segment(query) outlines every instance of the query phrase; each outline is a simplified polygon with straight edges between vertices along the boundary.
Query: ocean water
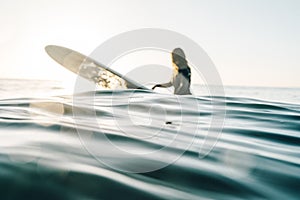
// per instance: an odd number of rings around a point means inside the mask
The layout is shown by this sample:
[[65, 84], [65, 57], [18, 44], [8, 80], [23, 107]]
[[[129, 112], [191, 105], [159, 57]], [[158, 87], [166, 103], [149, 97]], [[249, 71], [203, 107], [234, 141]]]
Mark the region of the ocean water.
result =
[[209, 96], [202, 87], [196, 88], [200, 96], [178, 96], [142, 91], [125, 90], [121, 91], [93, 91], [72, 95], [64, 89], [59, 82], [23, 80], [0, 80], [0, 199], [299, 199], [300, 179], [300, 89], [292, 88], [225, 87], [225, 96]]

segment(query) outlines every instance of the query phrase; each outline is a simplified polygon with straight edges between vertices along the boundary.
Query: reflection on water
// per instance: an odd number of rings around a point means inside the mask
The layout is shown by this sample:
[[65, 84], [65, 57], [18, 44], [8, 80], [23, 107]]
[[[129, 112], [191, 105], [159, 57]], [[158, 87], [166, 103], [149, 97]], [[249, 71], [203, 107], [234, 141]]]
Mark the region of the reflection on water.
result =
[[[268, 99], [264, 97], [266, 89], [252, 88], [226, 88], [227, 97], [218, 97], [213, 100], [208, 96], [177, 98], [171, 95], [165, 95], [136, 90], [133, 96], [130, 90], [114, 92], [110, 91], [97, 92], [91, 102], [91, 93], [84, 93], [78, 96], [75, 104], [72, 96], [64, 95], [64, 91], [58, 83], [44, 82], [2, 81], [0, 93], [0, 169], [1, 199], [117, 199], [121, 198], [132, 199], [237, 199], [252, 198], [265, 199], [298, 199], [300, 184], [300, 122], [299, 89], [284, 90], [285, 97], [274, 98], [280, 89], [268, 89]], [[226, 101], [226, 117], [222, 135], [217, 135], [217, 128], [211, 125], [212, 117], [221, 113], [221, 107], [211, 107], [219, 104]], [[203, 157], [198, 153], [208, 146], [208, 139], [213, 135], [218, 136], [218, 140], [213, 149], [207, 156]], [[144, 169], [144, 173], [127, 173], [128, 171], [137, 172]]]

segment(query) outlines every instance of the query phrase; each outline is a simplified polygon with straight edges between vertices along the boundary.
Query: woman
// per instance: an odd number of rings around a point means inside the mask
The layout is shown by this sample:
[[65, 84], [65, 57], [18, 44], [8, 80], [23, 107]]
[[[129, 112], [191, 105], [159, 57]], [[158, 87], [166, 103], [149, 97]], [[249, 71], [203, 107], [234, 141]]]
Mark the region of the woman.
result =
[[190, 90], [191, 76], [191, 71], [186, 59], [185, 60], [185, 55], [182, 49], [180, 48], [175, 48], [172, 53], [173, 71], [173, 76], [169, 83], [159, 84], [155, 85], [152, 89], [154, 89], [157, 87], [161, 87], [165, 88], [169, 87], [174, 86], [174, 94], [179, 95], [187, 95], [191, 94]]

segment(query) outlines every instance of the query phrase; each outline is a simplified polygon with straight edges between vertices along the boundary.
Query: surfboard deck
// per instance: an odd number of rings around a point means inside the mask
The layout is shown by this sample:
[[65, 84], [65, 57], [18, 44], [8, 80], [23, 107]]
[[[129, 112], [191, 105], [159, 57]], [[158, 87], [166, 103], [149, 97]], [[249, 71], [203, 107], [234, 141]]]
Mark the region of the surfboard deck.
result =
[[49, 45], [45, 47], [45, 49], [48, 55], [57, 62], [67, 69], [75, 73], [88, 80], [93, 82], [103, 88], [112, 89], [141, 89], [150, 90], [142, 85], [128, 78], [123, 76], [119, 73], [111, 69], [89, 57], [82, 54], [73, 50], [60, 46], [53, 45]]

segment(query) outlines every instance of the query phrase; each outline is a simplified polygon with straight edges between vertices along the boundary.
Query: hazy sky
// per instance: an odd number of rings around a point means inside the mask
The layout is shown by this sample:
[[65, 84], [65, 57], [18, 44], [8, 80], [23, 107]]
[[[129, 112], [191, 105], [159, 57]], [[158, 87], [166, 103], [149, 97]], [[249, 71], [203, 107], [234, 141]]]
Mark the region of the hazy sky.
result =
[[120, 33], [140, 28], [160, 28], [172, 30], [185, 35], [199, 44], [207, 53], [215, 64], [225, 85], [270, 86], [287, 86], [300, 87], [300, 0], [180, 0], [108, 0], [104, 1], [98, 0], [53, 0], [49, 1], [43, 0], [0, 0], [0, 51], [1, 55], [0, 66], [0, 78], [23, 78], [69, 80], [73, 75], [53, 62], [44, 51], [44, 45], [53, 44], [65, 46], [86, 54], [90, 53], [100, 44], [111, 37]]

